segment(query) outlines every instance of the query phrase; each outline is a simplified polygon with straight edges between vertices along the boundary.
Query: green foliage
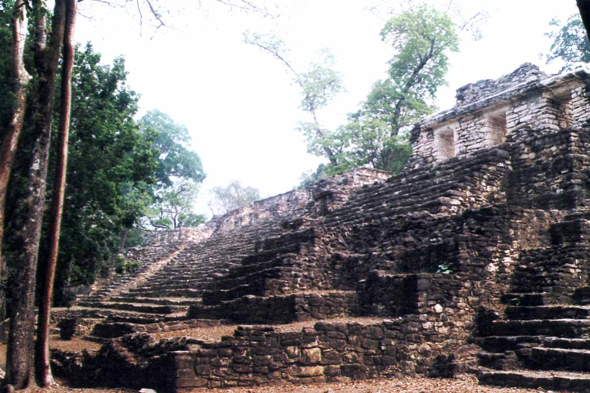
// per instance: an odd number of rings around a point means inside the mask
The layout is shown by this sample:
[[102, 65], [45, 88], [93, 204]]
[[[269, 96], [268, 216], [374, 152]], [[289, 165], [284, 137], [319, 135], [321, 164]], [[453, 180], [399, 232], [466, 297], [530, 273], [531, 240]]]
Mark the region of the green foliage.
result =
[[154, 143], [159, 152], [159, 161], [156, 173], [156, 177], [159, 184], [166, 187], [172, 186], [174, 177], [179, 178], [190, 179], [197, 183], [201, 183], [205, 179], [205, 175], [200, 158], [196, 152], [190, 150], [190, 138], [188, 130], [185, 126], [175, 123], [168, 115], [156, 110], [152, 110], [142, 117], [138, 124], [142, 131], [148, 133], [152, 132], [157, 135]]
[[158, 229], [174, 229], [182, 227], [195, 227], [206, 222], [204, 217], [193, 212], [193, 205], [198, 193], [198, 186], [194, 180], [182, 179], [174, 182], [171, 186], [156, 190], [155, 203], [151, 205], [146, 216], [147, 223], [152, 227]]
[[238, 181], [234, 180], [226, 187], [215, 187], [211, 189], [211, 199], [209, 202], [209, 207], [214, 215], [224, 214], [229, 211], [246, 206], [255, 201], [261, 199], [260, 192], [258, 189], [249, 186], [245, 187]]
[[307, 72], [298, 75], [298, 82], [302, 89], [302, 94], [301, 109], [312, 114], [317, 110], [325, 108], [335, 96], [344, 91], [341, 75], [333, 69], [335, 63], [335, 59], [332, 53], [327, 49], [323, 49], [317, 52], [316, 57], [310, 64]]
[[314, 172], [313, 170], [307, 171], [301, 174], [300, 179], [300, 184], [295, 188], [301, 190], [309, 186], [317, 181], [321, 180], [327, 177], [325, 169], [326, 164], [320, 164]]
[[146, 213], [144, 225], [158, 229], [171, 229], [183, 227], [195, 227], [205, 222], [204, 216], [193, 213], [193, 205], [198, 193], [198, 185], [205, 179], [205, 175], [200, 158], [196, 152], [190, 150], [190, 137], [187, 127], [176, 123], [167, 115], [157, 110], [152, 110], [142, 117], [138, 124], [145, 134], [153, 133], [156, 135], [154, 146], [159, 150], [158, 165], [155, 175], [157, 183], [153, 190], [153, 200]]
[[[158, 166], [158, 151], [154, 146], [156, 132], [140, 132], [133, 118], [137, 110], [138, 95], [127, 87], [124, 59], [116, 59], [112, 65], [102, 65], [100, 54], [94, 52], [90, 44], [83, 49], [77, 48], [72, 84], [72, 102], [67, 181], [58, 262], [55, 285], [55, 304], [63, 304], [68, 298], [67, 289], [69, 285], [89, 284], [117, 250], [121, 232], [138, 221], [152, 200], [152, 188], [156, 181], [155, 173]], [[30, 116], [27, 116], [22, 140], [19, 147], [10, 183], [7, 210], [7, 230], [4, 244], [8, 263], [13, 266], [19, 261], [11, 260], [12, 250], [18, 250], [22, 245], [15, 243], [12, 233], [22, 227], [22, 211], [20, 203], [22, 192], [27, 186], [28, 170], [31, 148], [29, 126]], [[45, 218], [40, 254], [41, 258], [47, 252], [45, 238], [48, 222]], [[55, 161], [50, 160], [48, 182], [52, 182], [55, 175]], [[52, 190], [48, 190], [48, 205], [52, 197]], [[59, 93], [55, 109], [59, 108]]]
[[561, 70], [561, 72], [573, 69], [577, 64], [590, 62], [590, 42], [582, 21], [580, 15], [577, 13], [568, 18], [568, 19], [562, 26], [560, 20], [554, 19], [549, 23], [553, 30], [545, 35], [553, 39], [549, 54], [547, 56], [547, 63], [553, 62], [556, 58], [565, 62], [565, 66]]
[[345, 173], [359, 167], [370, 167], [396, 173], [403, 169], [411, 154], [411, 147], [406, 133], [400, 136], [390, 134], [390, 125], [379, 119], [366, 116], [359, 118], [350, 118], [348, 124], [338, 127], [336, 132], [327, 134], [323, 142], [329, 146], [334, 151], [337, 158], [338, 164], [329, 164], [324, 166], [323, 173], [329, 176]]
[[298, 72], [287, 58], [287, 52], [284, 42], [274, 35], [263, 36], [256, 33], [245, 32], [244, 39], [246, 43], [256, 46], [269, 53], [281, 62], [293, 74], [295, 83], [299, 86], [302, 98], [300, 108], [310, 115], [310, 120], [301, 122], [297, 128], [306, 136], [309, 153], [320, 155], [326, 155], [332, 163], [336, 164], [335, 158], [331, 149], [322, 142], [326, 135], [327, 130], [324, 129], [318, 119], [318, 110], [325, 108], [334, 97], [345, 90], [342, 81], [341, 75], [333, 69], [335, 62], [334, 57], [328, 49], [323, 49], [318, 52], [314, 61], [309, 64], [308, 69], [305, 73]]
[[393, 46], [394, 56], [389, 62], [389, 70], [387, 79], [377, 81], [359, 111], [349, 115], [348, 123], [331, 132], [325, 130], [312, 136], [313, 124], [308, 123], [300, 126], [308, 136], [308, 149], [311, 153], [322, 156], [329, 150], [332, 154], [330, 161], [323, 169], [324, 174], [329, 176], [344, 173], [356, 167], [366, 166], [395, 173], [403, 169], [411, 154], [411, 148], [406, 134], [403, 130], [433, 111], [433, 106], [429, 103], [435, 96], [437, 89], [444, 84], [448, 66], [447, 51], [458, 51], [458, 38], [453, 23], [447, 15], [428, 7], [421, 6], [394, 17], [387, 22], [381, 32], [382, 39]]
[[154, 174], [158, 166], [158, 150], [153, 146], [157, 135], [153, 132], [140, 132], [133, 118], [137, 110], [138, 95], [127, 87], [124, 59], [118, 57], [111, 66], [100, 64], [101, 56], [88, 44], [83, 51], [77, 50], [72, 85], [72, 118], [70, 134], [66, 196], [60, 246], [59, 267], [57, 288], [62, 287], [68, 279], [73, 283], [91, 283], [101, 267], [118, 248], [119, 233], [137, 222], [151, 202], [151, 188], [156, 180]]
[[452, 274], [453, 272], [453, 271], [450, 265], [445, 264], [441, 264], [439, 265], [438, 266], [437, 273], [446, 274]]
[[425, 5], [416, 9], [404, 12], [388, 21], [381, 32], [382, 40], [392, 45], [395, 55], [389, 62], [389, 80], [392, 84], [394, 96], [397, 100], [404, 99], [408, 101], [422, 101], [428, 97], [434, 97], [438, 88], [445, 83], [445, 76], [448, 69], [448, 51], [458, 51], [458, 38], [454, 25], [449, 16]]
[[118, 262], [115, 268], [115, 272], [120, 275], [128, 273], [133, 273], [137, 271], [141, 266], [141, 263], [138, 261], [127, 261], [123, 258], [121, 262], [118, 257], [117, 262]]

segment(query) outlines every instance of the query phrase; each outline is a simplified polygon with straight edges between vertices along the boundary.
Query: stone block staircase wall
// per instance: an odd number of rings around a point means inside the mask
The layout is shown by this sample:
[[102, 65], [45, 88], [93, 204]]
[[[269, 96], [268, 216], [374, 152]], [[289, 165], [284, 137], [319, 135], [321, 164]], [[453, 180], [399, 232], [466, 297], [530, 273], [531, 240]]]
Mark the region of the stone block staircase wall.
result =
[[[164, 260], [157, 262], [158, 258], [143, 258], [142, 273], [132, 280], [116, 277], [108, 286], [109, 291], [101, 291], [97, 297], [81, 300], [78, 305], [100, 309], [107, 320], [98, 324], [94, 330], [96, 336], [110, 338], [133, 332], [157, 331], [175, 324], [180, 328], [192, 325], [219, 323], [212, 312], [207, 321], [186, 322], [194, 317], [186, 314], [190, 306], [200, 304], [203, 292], [243, 279], [238, 276], [227, 276], [231, 269], [241, 266], [242, 260], [247, 257], [247, 267], [242, 268], [241, 274], [269, 264], [285, 264], [283, 268], [276, 266], [257, 275], [269, 275], [267, 292], [288, 293], [290, 286], [299, 290], [311, 288], [317, 289], [320, 282], [328, 280], [327, 275], [307, 262], [293, 257], [300, 251], [288, 248], [299, 247], [298, 241], [307, 242], [313, 231], [306, 230], [313, 214], [345, 200], [347, 190], [359, 185], [374, 182], [385, 176], [380, 171], [360, 170], [322, 185], [321, 190], [294, 191], [256, 202], [251, 206], [233, 211], [221, 217], [214, 218], [206, 227], [187, 236], [156, 236], [160, 239], [183, 239], [182, 246]], [[287, 300], [294, 304], [293, 313], [301, 320], [326, 313], [342, 315], [352, 301], [350, 296], [327, 292], [318, 299], [308, 293]], [[229, 287], [223, 290], [229, 300], [234, 292], [248, 294], [247, 285], [236, 284], [239, 288], [232, 292]], [[292, 239], [294, 243], [290, 245], [273, 244], [272, 238], [282, 234], [285, 239]], [[281, 254], [282, 261], [292, 260], [294, 264], [272, 260], [273, 253]], [[212, 282], [222, 278], [224, 283], [211, 286]], [[257, 276], [252, 272], [247, 274], [248, 279]], [[265, 262], [259, 258], [271, 258]], [[273, 306], [267, 303], [261, 308]]]
[[77, 303], [79, 306], [92, 307], [101, 307], [102, 302], [119, 293], [137, 285], [144, 280], [151, 276], [156, 271], [169, 261], [170, 258], [184, 248], [183, 244], [179, 242], [170, 242], [172, 243], [160, 244], [153, 246], [133, 248], [125, 251], [124, 256], [126, 261], [135, 261], [140, 262], [140, 266], [133, 271], [113, 275], [111, 279], [106, 281], [102, 286], [93, 290], [90, 294], [77, 297]]
[[[356, 240], [341, 234], [353, 227], [363, 227], [358, 231], [366, 233], [365, 224], [385, 228], [391, 223], [390, 218], [399, 216], [400, 212], [420, 211], [444, 220], [450, 216], [478, 206], [505, 199], [504, 182], [510, 169], [508, 152], [498, 149], [481, 152], [468, 160], [453, 160], [436, 168], [435, 173], [428, 168], [412, 171], [411, 175], [401, 176], [372, 184], [366, 180], [361, 188], [350, 189], [350, 183], [342, 181], [328, 191], [317, 191], [322, 185], [317, 186], [313, 193], [316, 206], [310, 210], [320, 214], [309, 229], [263, 240], [253, 255], [244, 258], [240, 265], [231, 269], [226, 277], [218, 278], [208, 285], [203, 297], [204, 306], [198, 305], [191, 307], [189, 316], [203, 318], [209, 316], [243, 322], [253, 323], [263, 321], [262, 315], [268, 316], [273, 322], [306, 319], [318, 312], [302, 314], [293, 305], [306, 302], [305, 292], [316, 291], [329, 305], [318, 315], [357, 315], [359, 311], [356, 303], [342, 314], [342, 303], [334, 290], [343, 291], [346, 298], [352, 299], [357, 289], [357, 282], [368, 274], [370, 270], [360, 271], [350, 263], [343, 267], [334, 262], [333, 256], [337, 250], [348, 257], [355, 252], [366, 256], [365, 250], [351, 250], [350, 243]], [[274, 319], [268, 312], [273, 304], [286, 306], [289, 312], [275, 314]], [[323, 204], [326, 198], [332, 201], [330, 208], [316, 208]], [[308, 303], [306, 308], [311, 311], [314, 307]], [[367, 244], [364, 238], [361, 242], [365, 248]], [[242, 311], [247, 304], [249, 312]], [[473, 179], [467, 177], [468, 172], [472, 174]]]
[[[475, 340], [483, 349], [479, 359], [482, 369], [478, 370], [480, 383], [503, 386], [584, 392], [590, 390], [590, 309], [587, 305], [590, 277], [590, 216], [587, 210], [589, 147], [587, 133], [572, 130], [563, 130], [558, 134], [538, 136], [519, 146], [517, 156], [524, 160], [520, 165], [516, 158], [511, 183], [515, 185], [508, 200], [520, 206], [535, 206], [551, 211], [558, 220], [548, 228], [544, 241], [521, 252], [509, 281], [510, 288], [500, 297], [504, 304], [497, 319], [480, 324]], [[550, 157], [546, 153], [551, 150], [560, 153]], [[561, 209], [558, 213], [548, 209]], [[530, 182], [524, 180], [528, 175]]]
[[[216, 221], [209, 237], [188, 245], [142, 283], [110, 298], [112, 304], [133, 304], [136, 314], [111, 316], [110, 325], [128, 333], [161, 328], [161, 323], [217, 323], [221, 320], [243, 323], [279, 323], [353, 315], [377, 316], [390, 319], [366, 325], [321, 322], [301, 332], [279, 333], [270, 328], [243, 328], [217, 342], [194, 342], [191, 347], [183, 346], [156, 361], [168, 366], [167, 380], [153, 382], [176, 391], [198, 387], [251, 386], [270, 383], [307, 383], [383, 377], [429, 372], [436, 358], [456, 352], [471, 339], [481, 346], [479, 374], [482, 383], [585, 391], [590, 382], [584, 377], [562, 373], [585, 371], [590, 359], [590, 285], [590, 216], [586, 201], [590, 188], [590, 131], [562, 130], [558, 132], [530, 131], [509, 138], [507, 144], [448, 160], [436, 166], [413, 169], [384, 181], [366, 171], [319, 183], [309, 189], [276, 197], [266, 205], [235, 212]], [[170, 307], [167, 314], [155, 312], [140, 312], [141, 307]], [[554, 377], [541, 377], [535, 370], [554, 369]], [[103, 336], [115, 336], [108, 327], [101, 326]]]

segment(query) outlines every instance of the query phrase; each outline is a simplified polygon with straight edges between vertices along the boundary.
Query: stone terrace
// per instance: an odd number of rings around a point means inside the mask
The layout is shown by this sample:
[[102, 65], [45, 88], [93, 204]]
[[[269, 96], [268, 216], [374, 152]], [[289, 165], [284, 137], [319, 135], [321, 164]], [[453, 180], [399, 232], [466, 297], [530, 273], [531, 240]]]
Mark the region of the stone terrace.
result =
[[[92, 374], [100, 383], [181, 391], [199, 387], [224, 387], [287, 383], [298, 384], [422, 374], [445, 377], [459, 371], [477, 372], [481, 383], [587, 391], [589, 386], [590, 334], [590, 208], [590, 129], [586, 124], [590, 111], [585, 70], [550, 78], [528, 63], [497, 81], [485, 80], [458, 90], [456, 107], [423, 120], [412, 132], [415, 153], [406, 171], [394, 177], [366, 168], [317, 183], [304, 190], [278, 195], [216, 219], [182, 242], [160, 242], [158, 256], [141, 258], [146, 266], [136, 280], [80, 302], [108, 319], [95, 323], [94, 336], [111, 339], [96, 356], [55, 353], [56, 368], [72, 376]], [[284, 324], [318, 319], [315, 327], [293, 332], [271, 327], [242, 326], [231, 336], [213, 342], [189, 338], [156, 341], [147, 333], [223, 323]], [[330, 322], [331, 318], [377, 316], [380, 322]], [[551, 378], [540, 373], [552, 369]]]

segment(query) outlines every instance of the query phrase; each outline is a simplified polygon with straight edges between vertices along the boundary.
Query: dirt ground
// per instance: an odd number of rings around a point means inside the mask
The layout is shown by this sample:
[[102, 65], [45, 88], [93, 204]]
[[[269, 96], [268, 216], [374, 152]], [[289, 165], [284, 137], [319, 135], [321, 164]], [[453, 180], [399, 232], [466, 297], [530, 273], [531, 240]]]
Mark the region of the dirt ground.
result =
[[[449, 393], [518, 393], [539, 392], [543, 390], [518, 389], [514, 388], [498, 388], [478, 385], [476, 377], [472, 375], [460, 375], [453, 379], [406, 378], [402, 379], [358, 381], [347, 383], [321, 384], [302, 386], [290, 385], [267, 386], [244, 388], [212, 389], [211, 390], [197, 389], [190, 391], [194, 393], [338, 393], [428, 393], [432, 392]], [[224, 335], [231, 335], [236, 326], [219, 326], [217, 327], [201, 328], [157, 334], [157, 339], [179, 336], [190, 336], [204, 340], [215, 340]], [[124, 393], [137, 393], [137, 390], [124, 388], [112, 389], [102, 389], [98, 388], [86, 389], [68, 388], [66, 381], [58, 381], [58, 385], [48, 389], [43, 390], [35, 388], [27, 391], [36, 393], [41, 392], [53, 393], [70, 392]], [[79, 351], [85, 349], [90, 351], [99, 349], [101, 345], [97, 343], [78, 338], [68, 341], [60, 340], [56, 335], [51, 338], [51, 346], [62, 350]], [[313, 322], [302, 322], [288, 326], [280, 327], [276, 330], [299, 330], [305, 327], [313, 326]], [[6, 346], [0, 344], [0, 365], [4, 370]], [[360, 323], [372, 323], [370, 319], [357, 321]]]
[[[454, 379], [441, 379], [413, 378], [390, 380], [381, 380], [361, 381], [344, 384], [321, 384], [304, 386], [284, 385], [247, 388], [213, 389], [209, 390], [201, 389], [192, 390], [191, 393], [493, 393], [525, 393], [540, 392], [544, 390], [538, 390], [507, 388], [499, 388], [483, 386], [479, 386], [475, 377], [471, 375], [461, 375]], [[62, 386], [56, 386], [50, 389], [43, 390], [39, 389], [31, 389], [30, 392], [39, 393], [44, 392], [51, 393], [74, 392], [119, 393], [137, 393], [137, 390], [129, 389], [75, 389]]]

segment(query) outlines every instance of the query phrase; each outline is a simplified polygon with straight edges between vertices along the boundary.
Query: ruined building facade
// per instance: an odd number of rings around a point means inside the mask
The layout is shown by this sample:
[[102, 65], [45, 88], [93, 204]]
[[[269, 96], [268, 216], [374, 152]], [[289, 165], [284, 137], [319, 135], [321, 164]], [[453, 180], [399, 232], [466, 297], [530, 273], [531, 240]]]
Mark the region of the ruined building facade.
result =
[[[570, 362], [564, 353], [589, 343], [579, 340], [590, 332], [588, 309], [581, 306], [590, 302], [590, 128], [589, 74], [583, 70], [551, 77], [527, 63], [499, 80], [485, 80], [458, 89], [456, 107], [426, 118], [412, 129], [413, 156], [405, 172], [393, 177], [379, 171], [363, 169], [259, 202], [211, 221], [207, 227], [173, 249], [174, 255], [145, 273], [134, 288], [87, 298], [84, 305], [121, 310], [152, 302], [186, 314], [180, 319], [157, 315], [153, 304], [150, 318], [112, 316], [95, 327], [94, 334], [109, 337], [130, 333], [115, 341], [87, 366], [106, 363], [91, 374], [106, 380], [127, 367], [144, 384], [180, 391], [197, 387], [251, 386], [260, 384], [307, 383], [447, 372], [451, 370], [478, 370], [482, 382], [573, 389], [590, 381], [558, 376], [559, 370], [583, 371], [590, 361]], [[219, 341], [207, 342], [192, 339], [156, 344], [144, 333], [214, 321], [249, 324], [284, 323], [320, 319], [313, 329], [292, 332], [245, 326]], [[558, 377], [542, 380], [523, 372], [509, 374], [508, 368], [552, 368]], [[374, 317], [363, 322], [333, 323], [331, 317]], [[131, 353], [135, 359], [121, 363]]]

